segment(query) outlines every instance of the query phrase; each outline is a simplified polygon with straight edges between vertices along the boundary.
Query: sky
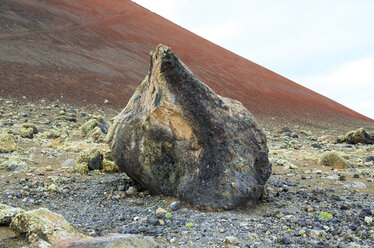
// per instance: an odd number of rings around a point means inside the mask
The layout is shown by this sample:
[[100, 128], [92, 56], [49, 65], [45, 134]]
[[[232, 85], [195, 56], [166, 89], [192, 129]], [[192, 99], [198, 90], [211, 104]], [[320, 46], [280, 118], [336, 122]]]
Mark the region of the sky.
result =
[[289, 0], [209, 0], [205, 1], [193, 0], [132, 0], [135, 2], [196, 34], [271, 70], [293, 81], [330, 98], [374, 120], [374, 0], [315, 0], [311, 1]]

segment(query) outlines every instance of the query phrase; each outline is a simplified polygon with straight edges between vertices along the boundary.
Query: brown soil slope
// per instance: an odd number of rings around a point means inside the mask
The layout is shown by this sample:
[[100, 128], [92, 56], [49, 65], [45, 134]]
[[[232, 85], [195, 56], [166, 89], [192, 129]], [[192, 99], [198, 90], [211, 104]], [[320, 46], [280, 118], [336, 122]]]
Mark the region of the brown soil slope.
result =
[[130, 1], [123, 0], [0, 0], [0, 95], [15, 97], [26, 96], [30, 99], [43, 98], [49, 100], [59, 100], [74, 104], [102, 104], [106, 98], [116, 107], [124, 107], [136, 87], [147, 73], [149, 52], [161, 43], [170, 46], [174, 51], [191, 69], [200, 79], [221, 95], [239, 100], [256, 116], [261, 118], [270, 117], [290, 119], [302, 121], [374, 121], [335, 102], [212, 43], [188, 31]]

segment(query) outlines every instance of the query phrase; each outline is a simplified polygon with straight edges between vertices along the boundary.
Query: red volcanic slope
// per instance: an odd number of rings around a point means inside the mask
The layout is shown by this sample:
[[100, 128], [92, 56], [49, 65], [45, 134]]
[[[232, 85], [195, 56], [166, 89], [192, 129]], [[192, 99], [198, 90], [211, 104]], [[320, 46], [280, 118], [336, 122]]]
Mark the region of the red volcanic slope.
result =
[[295, 83], [271, 71], [218, 46], [186, 30], [130, 1], [121, 0], [0, 0], [0, 94], [4, 96], [27, 96], [31, 98], [59, 99], [74, 104], [102, 104], [106, 98], [116, 107], [124, 107], [138, 85], [147, 74], [149, 54], [160, 43], [170, 46], [179, 58], [204, 82], [221, 95], [239, 100], [257, 117], [282, 117], [290, 119], [322, 121], [353, 120], [374, 121], [325, 97]]

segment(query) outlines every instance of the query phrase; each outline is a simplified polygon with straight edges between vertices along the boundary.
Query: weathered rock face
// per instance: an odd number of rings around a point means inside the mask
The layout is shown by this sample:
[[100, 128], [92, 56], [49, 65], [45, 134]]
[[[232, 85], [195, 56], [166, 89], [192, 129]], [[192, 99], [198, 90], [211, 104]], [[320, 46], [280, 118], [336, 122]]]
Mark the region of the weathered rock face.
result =
[[0, 130], [0, 153], [7, 153], [15, 151], [17, 147], [17, 145], [15, 141], [11, 135], [6, 132], [2, 130]]
[[0, 203], [0, 226], [3, 225], [9, 225], [11, 222], [12, 218], [13, 218], [18, 214], [24, 212], [24, 210], [20, 208], [16, 208], [3, 204]]
[[60, 240], [72, 238], [84, 238], [85, 236], [79, 233], [66, 221], [64, 217], [58, 214], [52, 212], [44, 208], [34, 210], [30, 211], [21, 213], [15, 216], [10, 224], [10, 228], [15, 232], [19, 234], [27, 234], [28, 240], [33, 243], [42, 240], [52, 245], [56, 244]]
[[337, 138], [337, 142], [340, 143], [347, 142], [345, 143], [354, 144], [360, 144], [358, 143], [367, 144], [374, 144], [374, 136], [372, 136], [368, 133], [367, 133], [365, 129], [361, 128], [359, 128], [359, 129], [355, 131], [351, 131], [346, 133], [345, 136], [340, 136]]
[[264, 185], [271, 172], [271, 166], [267, 159], [268, 152], [265, 135], [258, 123], [249, 112], [240, 102], [216, 95], [211, 89], [201, 82], [197, 78], [173, 53], [168, 47], [161, 45], [151, 55], [149, 74], [137, 89], [126, 107], [116, 118], [108, 133], [108, 139], [116, 164], [132, 178], [154, 193], [160, 193], [176, 196], [180, 199], [199, 207], [218, 209], [230, 209], [240, 205], [252, 203], [262, 195]]

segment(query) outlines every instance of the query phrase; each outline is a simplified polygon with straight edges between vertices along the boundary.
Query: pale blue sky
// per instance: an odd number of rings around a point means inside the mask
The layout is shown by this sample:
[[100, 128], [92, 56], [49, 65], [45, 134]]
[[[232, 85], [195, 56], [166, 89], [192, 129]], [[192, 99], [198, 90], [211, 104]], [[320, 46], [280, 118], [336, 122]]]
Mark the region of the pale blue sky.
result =
[[374, 0], [315, 0], [311, 1], [289, 0], [215, 0], [201, 1], [195, 0], [134, 0], [139, 4], [189, 30], [252, 61], [276, 72], [296, 82], [322, 94], [342, 104], [374, 119]]

